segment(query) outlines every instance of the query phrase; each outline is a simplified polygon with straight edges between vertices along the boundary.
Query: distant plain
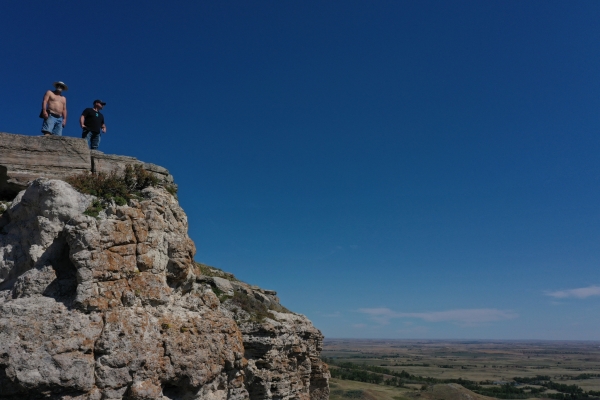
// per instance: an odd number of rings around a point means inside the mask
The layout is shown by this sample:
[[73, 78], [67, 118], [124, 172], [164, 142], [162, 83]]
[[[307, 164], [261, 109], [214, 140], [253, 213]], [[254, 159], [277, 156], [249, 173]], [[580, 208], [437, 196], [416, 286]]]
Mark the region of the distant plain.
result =
[[[483, 341], [399, 340], [325, 339], [322, 356], [336, 363], [348, 362], [383, 367], [393, 371], [405, 371], [413, 375], [442, 379], [456, 379], [460, 378], [475, 381], [493, 381], [498, 386], [512, 381], [514, 377], [534, 377], [540, 375], [550, 376], [552, 381], [570, 385], [577, 385], [586, 391], [600, 391], [600, 342], [584, 341]], [[412, 389], [393, 388], [399, 390], [393, 393], [391, 389], [383, 390], [384, 386], [364, 383], [364, 398], [404, 398], [409, 395]], [[356, 389], [362, 384], [358, 382], [351, 383], [341, 380], [333, 379], [332, 394], [336, 387]], [[334, 394], [331, 399], [339, 397]]]

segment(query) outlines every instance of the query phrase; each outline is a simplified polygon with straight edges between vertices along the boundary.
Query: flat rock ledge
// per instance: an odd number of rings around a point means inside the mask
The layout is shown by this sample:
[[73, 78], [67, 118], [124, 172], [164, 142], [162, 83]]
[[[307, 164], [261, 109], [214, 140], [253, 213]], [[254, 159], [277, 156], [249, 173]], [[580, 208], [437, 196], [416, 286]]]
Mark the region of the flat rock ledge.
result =
[[0, 200], [9, 200], [13, 198], [22, 190], [26, 189], [33, 180], [41, 177], [64, 180], [69, 176], [85, 172], [122, 172], [127, 165], [141, 165], [147, 170], [151, 172], [162, 181], [174, 185], [174, 179], [167, 169], [157, 165], [141, 161], [133, 157], [107, 154], [89, 149], [85, 139], [62, 136], [31, 136], [0, 132]]

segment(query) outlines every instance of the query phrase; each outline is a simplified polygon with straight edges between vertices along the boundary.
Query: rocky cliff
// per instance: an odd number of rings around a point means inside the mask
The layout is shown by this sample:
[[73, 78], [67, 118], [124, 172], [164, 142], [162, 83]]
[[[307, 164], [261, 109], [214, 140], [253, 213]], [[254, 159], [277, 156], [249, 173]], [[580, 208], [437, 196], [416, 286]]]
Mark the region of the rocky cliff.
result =
[[[323, 400], [328, 398], [328, 372], [320, 357], [323, 336], [306, 317], [289, 311], [280, 304], [275, 292], [258, 288], [239, 281], [231, 274], [194, 262], [195, 247], [187, 234], [187, 218], [174, 196], [160, 187], [149, 187], [123, 205], [109, 204], [96, 218], [84, 214], [95, 198], [78, 192], [63, 180], [37, 178], [0, 208], [0, 399], [286, 399]], [[6, 184], [15, 165], [3, 165], [0, 153], [0, 169], [4, 168]]]

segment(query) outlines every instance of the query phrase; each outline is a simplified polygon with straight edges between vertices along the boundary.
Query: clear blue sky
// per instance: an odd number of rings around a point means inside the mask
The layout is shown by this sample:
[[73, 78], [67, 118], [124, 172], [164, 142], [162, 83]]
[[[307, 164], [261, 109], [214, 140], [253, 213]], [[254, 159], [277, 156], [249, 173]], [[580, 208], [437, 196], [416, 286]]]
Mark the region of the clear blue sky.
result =
[[108, 102], [104, 112], [108, 129], [100, 146], [103, 152], [128, 155], [168, 167], [180, 185], [179, 199], [189, 217], [190, 235], [197, 245], [197, 260], [234, 273], [242, 280], [278, 291], [284, 305], [311, 318], [327, 337], [543, 339], [600, 339], [600, 1], [312, 1], [258, 1], [134, 2], [109, 0], [101, 2], [50, 1], [6, 2], [0, 12], [2, 99], [0, 131], [38, 135], [41, 124], [38, 114], [43, 94], [55, 80], [66, 81], [70, 117], [64, 135], [79, 136], [78, 116], [96, 97]]

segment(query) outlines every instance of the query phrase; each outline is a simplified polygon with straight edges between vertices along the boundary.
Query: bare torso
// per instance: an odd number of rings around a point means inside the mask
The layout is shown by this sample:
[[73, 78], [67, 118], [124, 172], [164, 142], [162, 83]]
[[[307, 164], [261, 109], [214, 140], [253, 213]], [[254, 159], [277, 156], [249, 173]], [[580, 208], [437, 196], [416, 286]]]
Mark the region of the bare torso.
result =
[[53, 112], [51, 113], [62, 115], [64, 110], [66, 106], [66, 98], [61, 95], [56, 95], [53, 91], [48, 91], [46, 95], [48, 96], [47, 108], [48, 112]]

